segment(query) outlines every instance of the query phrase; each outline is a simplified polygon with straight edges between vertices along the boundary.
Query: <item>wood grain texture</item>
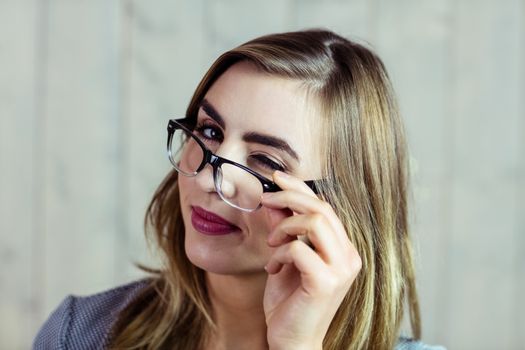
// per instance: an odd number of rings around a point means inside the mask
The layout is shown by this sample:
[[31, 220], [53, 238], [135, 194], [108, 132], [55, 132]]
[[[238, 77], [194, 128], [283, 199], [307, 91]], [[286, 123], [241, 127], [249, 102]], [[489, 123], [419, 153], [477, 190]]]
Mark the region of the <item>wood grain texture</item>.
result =
[[522, 331], [525, 324], [525, 302], [523, 296], [525, 293], [525, 207], [524, 203], [525, 193], [525, 97], [525, 56], [525, 1], [521, 1], [517, 6], [516, 10], [519, 20], [519, 29], [514, 33], [519, 49], [517, 60], [519, 65], [516, 74], [518, 81], [518, 85], [516, 93], [518, 97], [518, 124], [516, 132], [520, 144], [518, 152], [518, 168], [515, 175], [517, 180], [516, 182], [515, 197], [516, 206], [514, 215], [515, 215], [516, 228], [514, 231], [513, 242], [517, 248], [514, 269], [512, 273], [516, 282], [516, 287], [513, 291], [513, 303], [514, 313], [511, 321], [513, 334], [511, 344], [525, 344], [525, 332]]
[[294, 0], [290, 15], [289, 15], [292, 25], [289, 29], [294, 30], [312, 28], [328, 28], [346, 37], [360, 41], [369, 39], [370, 35], [373, 30], [372, 26], [375, 7], [373, 1], [358, 0], [354, 1], [308, 1]]
[[207, 37], [207, 57], [211, 61], [218, 57], [221, 53], [228, 49], [235, 47], [246, 41], [258, 36], [270, 33], [288, 30], [290, 17], [291, 12], [295, 10], [291, 0], [270, 0], [262, 2], [249, 2], [241, 0], [227, 0], [211, 1], [207, 0], [204, 7], [205, 15], [204, 27]]
[[[518, 171], [522, 154], [518, 143], [523, 131], [519, 129], [524, 112], [519, 110], [522, 97], [518, 95], [519, 77], [516, 73], [524, 61], [519, 61], [523, 41], [516, 40], [521, 19], [518, 1], [509, 0], [501, 2], [479, 1], [474, 12], [467, 2], [460, 3], [456, 13], [458, 25], [456, 35], [455, 63], [457, 67], [456, 96], [453, 130], [455, 148], [452, 154], [454, 173], [451, 191], [452, 222], [447, 252], [448, 264], [446, 287], [442, 292], [448, 295], [447, 303], [443, 307], [447, 309], [447, 324], [444, 332], [449, 339], [448, 344], [454, 348], [466, 348], [474, 344], [481, 348], [517, 348], [518, 344], [513, 341], [514, 326], [509, 322], [517, 311], [512, 291], [517, 287], [516, 277], [513, 273], [518, 250], [524, 251], [514, 241], [518, 209], [515, 192], [518, 188]], [[497, 336], [487, 337], [477, 343], [476, 336], [493, 334], [495, 325], [506, 324], [510, 327], [498, 329]]]
[[202, 75], [220, 53], [256, 36], [267, 33], [314, 27], [327, 27], [376, 49], [385, 63], [399, 98], [409, 139], [413, 190], [412, 232], [416, 242], [424, 340], [454, 349], [519, 349], [525, 342], [525, 215], [522, 202], [525, 195], [525, 0], [365, 1], [273, 0], [261, 3], [236, 0], [158, 1], [123, 0], [72, 2], [53, 0], [1, 1], [0, 6], [0, 256], [0, 348], [28, 348], [33, 334], [52, 310], [68, 294], [90, 294], [142, 276], [132, 262], [156, 265], [159, 253], [147, 251], [142, 228], [143, 213], [155, 189], [170, 168], [165, 152], [167, 119], [183, 115], [190, 98]]
[[33, 162], [35, 151], [32, 143], [38, 131], [35, 127], [37, 99], [34, 83], [38, 65], [34, 62], [37, 38], [37, 7], [35, 1], [0, 3], [0, 68], [0, 125], [0, 348], [19, 349], [28, 347], [27, 330], [33, 331], [34, 326], [31, 321], [36, 316], [37, 302], [32, 281], [33, 273], [31, 261], [32, 252], [37, 248], [33, 246], [34, 212], [33, 202], [35, 195], [35, 184], [33, 175], [37, 170]]
[[205, 41], [203, 28], [204, 14], [202, 2], [165, 1], [159, 2], [159, 6], [152, 6], [141, 1], [129, 2], [130, 23], [128, 28], [130, 33], [130, 46], [125, 58], [129, 60], [127, 93], [125, 97], [126, 113], [124, 118], [126, 125], [126, 167], [123, 175], [127, 180], [127, 195], [129, 200], [124, 204], [127, 212], [125, 233], [128, 243], [123, 263], [129, 267], [126, 269], [128, 277], [137, 276], [137, 269], [129, 265], [129, 260], [154, 265], [157, 260], [158, 252], [153, 251], [149, 255], [144, 248], [144, 236], [142, 226], [145, 210], [158, 184], [171, 169], [166, 153], [167, 125], [169, 119], [182, 117], [194, 89], [209, 62], [204, 62]]
[[440, 327], [446, 321], [439, 302], [442, 295], [439, 288], [443, 283], [443, 253], [446, 249], [450, 221], [447, 203], [450, 199], [449, 192], [442, 190], [449, 185], [451, 169], [448, 155], [454, 150], [449, 135], [453, 109], [450, 90], [453, 69], [450, 48], [453, 35], [452, 10], [450, 1], [434, 2], [429, 1], [413, 2], [404, 2], [401, 7], [398, 2], [378, 1], [375, 13], [376, 28], [371, 40], [384, 60], [399, 98], [400, 106], [406, 125], [410, 154], [412, 193], [412, 222], [411, 233], [414, 240], [419, 267], [418, 276], [424, 339], [432, 343], [444, 343], [443, 335], [439, 333]]
[[44, 110], [45, 124], [42, 131], [45, 135], [44, 169], [41, 173], [45, 199], [41, 209], [45, 214], [45, 224], [34, 234], [44, 234], [45, 240], [43, 248], [46, 254], [40, 272], [45, 276], [43, 308], [48, 311], [55, 307], [66, 293], [90, 293], [111, 286], [115, 279], [115, 250], [117, 169], [119, 160], [117, 156], [115, 140], [118, 131], [118, 43], [118, 7], [116, 3], [103, 1], [83, 2], [50, 2], [46, 12], [48, 28], [45, 80], [46, 101]]

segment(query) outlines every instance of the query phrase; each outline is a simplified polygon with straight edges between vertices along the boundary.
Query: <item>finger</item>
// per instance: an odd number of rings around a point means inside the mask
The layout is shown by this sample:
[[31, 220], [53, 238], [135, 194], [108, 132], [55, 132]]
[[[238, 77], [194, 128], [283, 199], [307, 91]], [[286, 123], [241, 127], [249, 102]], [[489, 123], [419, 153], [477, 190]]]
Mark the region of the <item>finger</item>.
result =
[[317, 273], [321, 273], [325, 265], [322, 259], [309, 247], [304, 242], [297, 240], [293, 241], [281, 246], [275, 250], [265, 268], [269, 274], [277, 274], [285, 264], [293, 264], [301, 274], [303, 278], [307, 278]]
[[330, 257], [341, 250], [341, 246], [326, 218], [322, 214], [316, 214], [292, 216], [281, 222], [268, 236], [268, 244], [273, 247], [276, 247], [286, 243], [302, 235], [306, 237], [312, 246], [325, 262], [330, 263], [334, 260]]
[[342, 242], [348, 239], [346, 232], [342, 224], [330, 205], [327, 203], [317, 198], [301, 192], [290, 190], [285, 190], [273, 193], [264, 193], [261, 202], [264, 207], [271, 209], [281, 209], [288, 208], [294, 212], [300, 214], [310, 214], [319, 213], [326, 217], [332, 228], [336, 233], [341, 241]]
[[296, 190], [300, 192], [306, 193], [313, 197], [317, 198], [317, 196], [309, 186], [303, 181], [282, 171], [275, 171], [272, 175], [273, 180], [281, 189], [286, 190]]
[[307, 214], [317, 212], [326, 212], [326, 208], [322, 207], [327, 203], [306, 193], [294, 190], [283, 190], [283, 191], [263, 193], [261, 201], [262, 205], [268, 208], [279, 209], [289, 208], [294, 212], [301, 214]]

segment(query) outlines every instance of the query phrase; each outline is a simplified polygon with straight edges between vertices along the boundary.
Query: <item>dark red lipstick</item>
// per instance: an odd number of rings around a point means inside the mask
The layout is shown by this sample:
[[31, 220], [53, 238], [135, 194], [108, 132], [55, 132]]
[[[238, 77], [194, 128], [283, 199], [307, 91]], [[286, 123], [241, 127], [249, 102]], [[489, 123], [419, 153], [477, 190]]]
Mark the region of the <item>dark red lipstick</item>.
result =
[[201, 233], [207, 235], [223, 235], [232, 233], [239, 230], [239, 228], [228, 221], [219, 216], [200, 207], [192, 207], [191, 217], [191, 221], [194, 228]]

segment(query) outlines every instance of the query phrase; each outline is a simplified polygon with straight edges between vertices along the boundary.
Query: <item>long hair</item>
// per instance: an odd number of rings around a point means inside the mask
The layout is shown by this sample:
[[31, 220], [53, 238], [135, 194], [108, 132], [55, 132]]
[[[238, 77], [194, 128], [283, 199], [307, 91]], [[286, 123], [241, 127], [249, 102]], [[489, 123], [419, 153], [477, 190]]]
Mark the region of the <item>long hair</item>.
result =
[[[187, 109], [187, 117], [196, 118], [199, 105], [208, 90], [221, 74], [238, 61], [248, 61], [267, 74], [300, 81], [320, 101], [321, 113], [320, 128], [323, 177], [329, 180], [321, 183], [320, 194], [332, 206], [345, 227], [351, 242], [355, 245], [362, 259], [362, 268], [339, 308], [324, 339], [323, 349], [392, 349], [398, 340], [401, 322], [405, 311], [409, 313], [413, 338], [420, 338], [419, 308], [415, 283], [413, 257], [407, 219], [407, 158], [404, 132], [394, 94], [383, 63], [375, 54], [365, 47], [325, 30], [306, 30], [265, 36], [255, 39], [221, 55], [210, 68], [198, 86]], [[121, 313], [113, 328], [110, 347], [121, 349], [199, 349], [214, 330], [211, 307], [204, 280], [204, 272], [190, 263], [184, 251], [184, 228], [181, 215], [176, 171], [171, 171], [157, 190], [148, 208], [145, 221], [146, 230], [152, 235], [163, 253], [164, 266], [154, 272], [149, 286]]]

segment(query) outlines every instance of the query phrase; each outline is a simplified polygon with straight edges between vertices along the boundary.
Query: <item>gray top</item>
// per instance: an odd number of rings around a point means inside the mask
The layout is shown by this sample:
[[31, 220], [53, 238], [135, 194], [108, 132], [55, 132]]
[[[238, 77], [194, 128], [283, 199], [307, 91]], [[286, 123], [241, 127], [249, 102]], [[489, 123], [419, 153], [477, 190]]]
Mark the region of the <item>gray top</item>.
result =
[[[143, 288], [147, 285], [147, 280], [141, 280], [100, 293], [86, 297], [68, 296], [49, 317], [38, 333], [33, 344], [33, 349], [73, 349], [77, 350], [86, 349], [92, 350], [97, 349], [106, 349], [110, 330], [119, 313], [137, 294]], [[394, 350], [444, 350], [443, 347], [426, 345], [421, 342], [402, 337]]]

